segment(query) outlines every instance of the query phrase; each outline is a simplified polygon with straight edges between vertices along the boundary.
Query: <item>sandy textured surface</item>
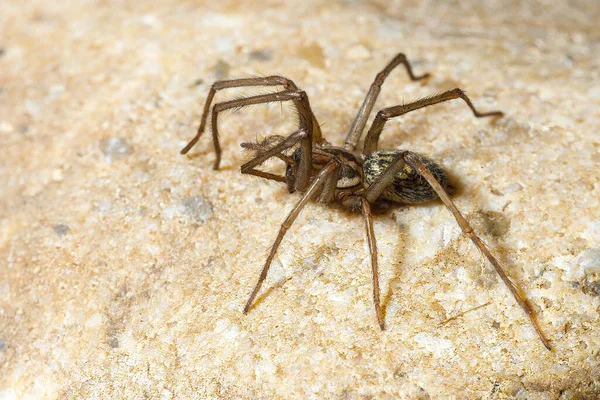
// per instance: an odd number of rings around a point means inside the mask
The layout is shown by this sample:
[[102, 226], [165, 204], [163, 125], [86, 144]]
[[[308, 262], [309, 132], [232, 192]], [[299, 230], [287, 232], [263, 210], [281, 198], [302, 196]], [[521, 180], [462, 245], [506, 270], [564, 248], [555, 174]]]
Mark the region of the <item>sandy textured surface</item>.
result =
[[[570, 2], [570, 8], [539, 0], [528, 2], [464, 2], [435, 7], [436, 1], [374, 1], [234, 2], [57, 1], [51, 2], [3, 0], [0, 5], [0, 399], [31, 398], [342, 398], [592, 399], [600, 397], [600, 63], [599, 5], [596, 0]], [[256, 107], [221, 118], [223, 161], [221, 171], [212, 171], [214, 152], [207, 136], [186, 157], [178, 152], [194, 134], [207, 90], [215, 79], [281, 73], [307, 91], [328, 140], [340, 144], [374, 75], [399, 51], [409, 54], [417, 73], [431, 72], [428, 84], [410, 82], [401, 70], [390, 75], [376, 109], [457, 87], [465, 89], [480, 109], [505, 111], [506, 117], [495, 121], [475, 119], [465, 105], [456, 101], [411, 114], [386, 125], [381, 147], [413, 149], [439, 160], [455, 177], [457, 204], [530, 298], [555, 351], [545, 350], [512, 296], [457, 226], [441, 203], [391, 209], [375, 218], [387, 332], [378, 330], [372, 303], [369, 259], [362, 219], [338, 208], [309, 204], [285, 239], [255, 307], [246, 317], [241, 312], [279, 226], [299, 196], [287, 193], [284, 186], [239, 174], [245, 157], [238, 143], [261, 135], [290, 133], [295, 115], [288, 106]], [[218, 98], [238, 97], [244, 93], [235, 91]]]

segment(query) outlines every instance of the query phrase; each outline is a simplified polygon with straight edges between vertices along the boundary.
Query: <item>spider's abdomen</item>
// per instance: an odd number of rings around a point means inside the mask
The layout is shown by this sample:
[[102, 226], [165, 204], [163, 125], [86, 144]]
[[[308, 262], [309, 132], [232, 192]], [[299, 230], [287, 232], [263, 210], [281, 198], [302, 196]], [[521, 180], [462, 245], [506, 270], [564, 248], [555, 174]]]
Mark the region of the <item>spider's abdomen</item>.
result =
[[[403, 169], [396, 175], [392, 183], [381, 193], [380, 198], [390, 201], [402, 203], [420, 203], [429, 201], [439, 197], [423, 177], [421, 177], [410, 165], [405, 164]], [[370, 186], [390, 165], [396, 156], [402, 152], [402, 150], [380, 150], [372, 153], [367, 156], [363, 164], [364, 178], [366, 187]], [[446, 173], [440, 165], [422, 155], [416, 154], [442, 186], [446, 190], [448, 187], [448, 181]]]

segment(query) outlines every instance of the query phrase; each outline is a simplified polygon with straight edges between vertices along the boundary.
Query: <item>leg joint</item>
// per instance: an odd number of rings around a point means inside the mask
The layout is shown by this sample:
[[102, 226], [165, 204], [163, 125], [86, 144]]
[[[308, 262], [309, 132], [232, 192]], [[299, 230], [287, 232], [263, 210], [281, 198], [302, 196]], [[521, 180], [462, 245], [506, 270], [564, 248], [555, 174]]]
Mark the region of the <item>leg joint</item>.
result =
[[387, 120], [391, 118], [391, 116], [387, 108], [379, 111], [376, 116], [376, 119], [383, 120], [387, 121]]

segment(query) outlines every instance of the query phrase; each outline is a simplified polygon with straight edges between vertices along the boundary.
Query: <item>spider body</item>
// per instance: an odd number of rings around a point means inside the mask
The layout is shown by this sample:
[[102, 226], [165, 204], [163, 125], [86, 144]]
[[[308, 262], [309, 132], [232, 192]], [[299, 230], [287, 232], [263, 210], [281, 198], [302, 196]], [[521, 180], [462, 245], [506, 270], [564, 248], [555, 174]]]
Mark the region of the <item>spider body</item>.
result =
[[[334, 194], [348, 193], [362, 188], [362, 161], [360, 155], [348, 151], [340, 147], [324, 144], [315, 146], [313, 150], [312, 168], [316, 173], [324, 167], [332, 160], [337, 160], [340, 164], [337, 180]], [[291, 193], [295, 193], [295, 178], [299, 172], [298, 167], [301, 153], [301, 149], [299, 148], [294, 151], [292, 158], [292, 162], [287, 163], [286, 168], [286, 177], [288, 189]], [[321, 202], [328, 203], [339, 196], [335, 196], [327, 201], [321, 200]], [[319, 189], [319, 194], [323, 191]], [[241, 146], [246, 147], [245, 143]]]
[[[377, 150], [365, 157], [348, 151], [343, 148], [329, 145], [318, 145], [313, 150], [313, 169], [318, 172], [334, 158], [340, 165], [333, 197], [322, 197], [323, 188], [318, 190], [319, 202], [326, 203], [340, 201], [349, 208], [358, 208], [356, 201], [347, 200], [349, 196], [361, 194], [365, 186], [369, 187], [391, 166], [394, 160], [408, 153], [414, 154], [423, 163], [445, 190], [449, 190], [447, 174], [441, 166], [434, 161], [422, 155], [404, 150]], [[384, 189], [376, 200], [384, 200], [401, 204], [416, 204], [430, 201], [439, 198], [435, 191], [410, 164], [404, 164], [403, 168], [395, 174], [393, 180]], [[295, 193], [294, 182], [300, 158], [301, 149], [299, 148], [294, 151], [292, 158], [293, 162], [286, 164], [286, 183], [290, 193]], [[242, 147], [247, 148], [253, 146], [243, 142]], [[268, 143], [273, 141], [267, 139]]]
[[[348, 133], [343, 147], [333, 146], [324, 139], [318, 122], [310, 106], [307, 94], [298, 88], [293, 81], [281, 76], [220, 81], [213, 84], [207, 97], [197, 134], [180, 153], [185, 154], [194, 146], [203, 133], [210, 113], [213, 142], [216, 155], [214, 169], [218, 169], [221, 157], [217, 121], [219, 113], [228, 109], [238, 109], [249, 105], [273, 102], [292, 102], [298, 114], [298, 129], [288, 136], [272, 135], [258, 143], [242, 142], [242, 147], [254, 153], [252, 159], [241, 166], [241, 172], [284, 183], [290, 193], [298, 192], [302, 195], [281, 226], [256, 284], [244, 308], [244, 314], [249, 311], [266, 277], [277, 250], [284, 236], [306, 204], [314, 199], [327, 204], [337, 202], [350, 209], [360, 211], [364, 218], [371, 259], [373, 286], [373, 300], [380, 329], [386, 329], [379, 299], [377, 248], [373, 227], [371, 205], [379, 200], [408, 204], [422, 203], [439, 198], [453, 215], [465, 236], [469, 238], [492, 265], [527, 315], [545, 347], [550, 350], [550, 345], [544, 336], [527, 299], [522, 292], [507, 276], [502, 265], [472, 229], [450, 198], [447, 175], [441, 166], [427, 157], [407, 150], [377, 150], [379, 137], [388, 120], [428, 106], [455, 99], [463, 99], [476, 117], [503, 116], [500, 111], [480, 113], [462, 90], [458, 88], [406, 104], [384, 108], [377, 113], [365, 137], [362, 152], [356, 149], [383, 83], [391, 71], [402, 64], [412, 80], [425, 79], [429, 74], [415, 76], [405, 54], [398, 54], [375, 78]], [[216, 92], [223, 89], [249, 86], [283, 86], [282, 91], [222, 102], [210, 107]], [[267, 159], [277, 158], [285, 163], [285, 175], [280, 175], [258, 169]]]

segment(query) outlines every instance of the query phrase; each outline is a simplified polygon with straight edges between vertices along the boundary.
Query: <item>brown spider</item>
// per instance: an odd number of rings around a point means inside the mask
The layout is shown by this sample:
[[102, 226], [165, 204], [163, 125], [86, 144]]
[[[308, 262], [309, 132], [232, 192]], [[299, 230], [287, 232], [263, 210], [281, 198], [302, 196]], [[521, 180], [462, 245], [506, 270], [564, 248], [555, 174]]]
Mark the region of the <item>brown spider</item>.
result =
[[[280, 182], [285, 182], [290, 193], [297, 191], [303, 194], [283, 223], [273, 244], [257, 283], [242, 312], [248, 312], [266, 277], [275, 254], [285, 234], [306, 204], [314, 198], [323, 203], [339, 202], [348, 209], [361, 211], [364, 217], [372, 265], [373, 299], [380, 329], [385, 330], [384, 317], [380, 306], [379, 293], [377, 251], [372, 219], [371, 206], [377, 199], [406, 204], [423, 203], [439, 197], [455, 218], [462, 231], [488, 259], [527, 315], [545, 347], [551, 349], [525, 296], [520, 289], [506, 274], [502, 265], [491, 253], [450, 199], [447, 176], [441, 166], [428, 158], [407, 150], [377, 150], [380, 135], [386, 122], [409, 112], [442, 102], [460, 98], [467, 104], [477, 118], [504, 115], [499, 111], [480, 113], [463, 91], [458, 88], [407, 104], [385, 108], [377, 113], [366, 136], [361, 153], [356, 148], [383, 83], [392, 70], [402, 64], [413, 81], [427, 78], [429, 74], [415, 76], [405, 55], [400, 53], [377, 75], [348, 133], [343, 147], [333, 146], [323, 138], [319, 124], [311, 109], [306, 92], [301, 90], [289, 79], [279, 76], [218, 81], [213, 84], [209, 92], [196, 136], [180, 152], [185, 155], [197, 142], [204, 131], [214, 94], [221, 89], [252, 86], [284, 86], [281, 91], [217, 103], [212, 109], [211, 119], [213, 142], [216, 154], [214, 169], [220, 168], [221, 152], [218, 137], [217, 119], [220, 112], [255, 104], [292, 101], [299, 116], [299, 129], [287, 137], [272, 135], [260, 143], [243, 143], [241, 147], [254, 152], [254, 158], [241, 166], [241, 172]], [[286, 163], [285, 176], [254, 169], [272, 157], [278, 158]]]

